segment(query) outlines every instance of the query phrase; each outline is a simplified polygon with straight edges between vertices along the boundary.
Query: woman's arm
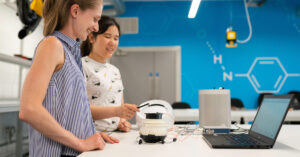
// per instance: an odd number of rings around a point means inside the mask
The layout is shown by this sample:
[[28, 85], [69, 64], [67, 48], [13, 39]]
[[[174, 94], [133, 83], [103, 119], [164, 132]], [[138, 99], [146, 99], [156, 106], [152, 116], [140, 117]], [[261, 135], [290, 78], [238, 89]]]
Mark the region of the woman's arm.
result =
[[100, 134], [95, 135], [86, 140], [82, 140], [77, 138], [70, 132], [61, 127], [60, 125], [42, 105], [52, 74], [57, 71], [63, 66], [64, 62], [64, 50], [62, 45], [57, 38], [53, 37], [49, 37], [41, 42], [37, 49], [35, 58], [24, 83], [21, 97], [20, 106], [19, 118], [27, 123], [47, 137], [58, 142], [75, 149], [79, 151], [83, 151], [95, 149], [103, 149], [104, 145]]
[[93, 119], [96, 120], [97, 120], [114, 117], [118, 117], [127, 119], [131, 119], [134, 115], [135, 113], [139, 111], [136, 105], [132, 104], [123, 104], [125, 105], [117, 106], [100, 106], [90, 105], [90, 107]]
[[128, 120], [132, 118], [136, 112], [139, 112], [139, 110], [135, 104], [124, 104], [124, 101], [122, 97], [122, 104], [119, 106], [100, 106], [90, 105], [91, 110], [92, 114], [94, 120], [104, 119], [106, 118], [117, 117], [124, 118]]

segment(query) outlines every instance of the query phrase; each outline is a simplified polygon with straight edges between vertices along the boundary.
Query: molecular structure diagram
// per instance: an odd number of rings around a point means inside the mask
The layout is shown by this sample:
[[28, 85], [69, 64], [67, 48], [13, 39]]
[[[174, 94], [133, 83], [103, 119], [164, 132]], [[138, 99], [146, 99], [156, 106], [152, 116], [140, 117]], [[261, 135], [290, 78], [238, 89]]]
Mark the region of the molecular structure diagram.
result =
[[[237, 77], [247, 77], [253, 87], [257, 93], [278, 93], [281, 89], [285, 82], [288, 77], [300, 77], [300, 73], [288, 73], [280, 61], [277, 57], [256, 57], [252, 64], [247, 73], [241, 74], [235, 74], [234, 76]], [[212, 54], [213, 54], [214, 64], [218, 64], [219, 63], [223, 72], [223, 81], [227, 80], [231, 81], [233, 80], [233, 74], [234, 73], [230, 72], [229, 73], [225, 71], [226, 69], [224, 65], [222, 63], [222, 55], [217, 56], [214, 50], [208, 41], [207, 43], [206, 41], [207, 46], [209, 47]]]
[[[288, 77], [300, 77], [300, 74], [291, 74], [287, 73], [287, 72], [280, 61], [277, 57], [257, 57], [252, 64], [250, 68], [246, 74], [235, 74], [235, 77], [247, 77], [250, 82], [258, 94], [259, 93], [278, 93]], [[268, 78], [268, 82], [264, 81], [264, 85], [259, 83], [260, 82], [266, 78], [267, 76]]]

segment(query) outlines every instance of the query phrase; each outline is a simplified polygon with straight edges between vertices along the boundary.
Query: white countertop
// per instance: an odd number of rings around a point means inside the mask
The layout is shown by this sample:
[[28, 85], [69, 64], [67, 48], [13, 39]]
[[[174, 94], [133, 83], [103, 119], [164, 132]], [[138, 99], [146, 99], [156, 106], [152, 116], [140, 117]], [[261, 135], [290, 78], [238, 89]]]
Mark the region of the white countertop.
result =
[[[175, 121], [199, 121], [199, 109], [175, 109], [174, 112], [175, 117]], [[231, 114], [231, 120], [239, 122], [241, 117], [243, 117], [245, 121], [246, 122], [253, 121], [256, 114], [257, 110], [245, 110], [233, 111], [232, 109]], [[286, 117], [285, 121], [300, 121], [300, 110], [291, 110], [293, 111], [289, 111]]]
[[104, 150], [87, 152], [82, 153], [79, 157], [242, 157], [240, 156], [247, 157], [300, 157], [300, 125], [283, 125], [278, 137], [277, 141], [272, 149], [214, 149], [210, 148], [202, 138], [202, 135], [191, 135], [183, 136], [173, 143], [165, 144], [158, 143], [154, 144], [144, 144], [139, 145], [136, 140], [139, 135], [137, 131], [132, 131], [128, 133], [113, 133], [112, 135], [120, 140], [120, 143], [116, 144], [107, 144]]

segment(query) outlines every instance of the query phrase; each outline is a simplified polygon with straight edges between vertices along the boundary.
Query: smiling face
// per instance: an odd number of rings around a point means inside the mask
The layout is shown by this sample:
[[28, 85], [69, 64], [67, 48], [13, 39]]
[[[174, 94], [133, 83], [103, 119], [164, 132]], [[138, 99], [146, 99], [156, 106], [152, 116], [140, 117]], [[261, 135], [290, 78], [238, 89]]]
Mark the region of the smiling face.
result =
[[94, 58], [102, 63], [106, 63], [106, 60], [112, 57], [113, 54], [116, 50], [118, 46], [119, 41], [119, 37], [120, 35], [117, 26], [113, 25], [112, 25], [102, 34], [98, 34], [95, 39], [91, 33], [89, 36], [89, 38], [92, 45], [92, 50], [90, 54], [91, 58]]
[[98, 23], [98, 22], [100, 19], [102, 14], [102, 10], [103, 8], [102, 4], [100, 4], [95, 7], [96, 8], [90, 9], [84, 10], [84, 11], [79, 8], [75, 14], [76, 14], [76, 18], [73, 23], [74, 33], [74, 35], [78, 38], [83, 41], [86, 40], [87, 37], [90, 32], [97, 32], [99, 28]]

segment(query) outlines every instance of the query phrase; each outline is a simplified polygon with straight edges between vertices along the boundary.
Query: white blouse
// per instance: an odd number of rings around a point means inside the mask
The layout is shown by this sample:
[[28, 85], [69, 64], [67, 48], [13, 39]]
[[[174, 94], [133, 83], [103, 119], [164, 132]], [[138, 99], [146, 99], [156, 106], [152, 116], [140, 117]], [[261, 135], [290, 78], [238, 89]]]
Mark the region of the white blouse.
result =
[[[91, 105], [104, 106], [117, 106], [121, 105], [123, 96], [123, 91], [124, 89], [120, 73], [118, 68], [117, 68], [111, 64], [107, 63], [103, 64], [92, 59], [87, 56], [82, 58], [83, 70], [86, 82], [89, 101]], [[94, 123], [97, 131], [112, 131], [117, 129], [120, 119], [119, 117], [110, 118], [101, 120], [96, 120]]]

